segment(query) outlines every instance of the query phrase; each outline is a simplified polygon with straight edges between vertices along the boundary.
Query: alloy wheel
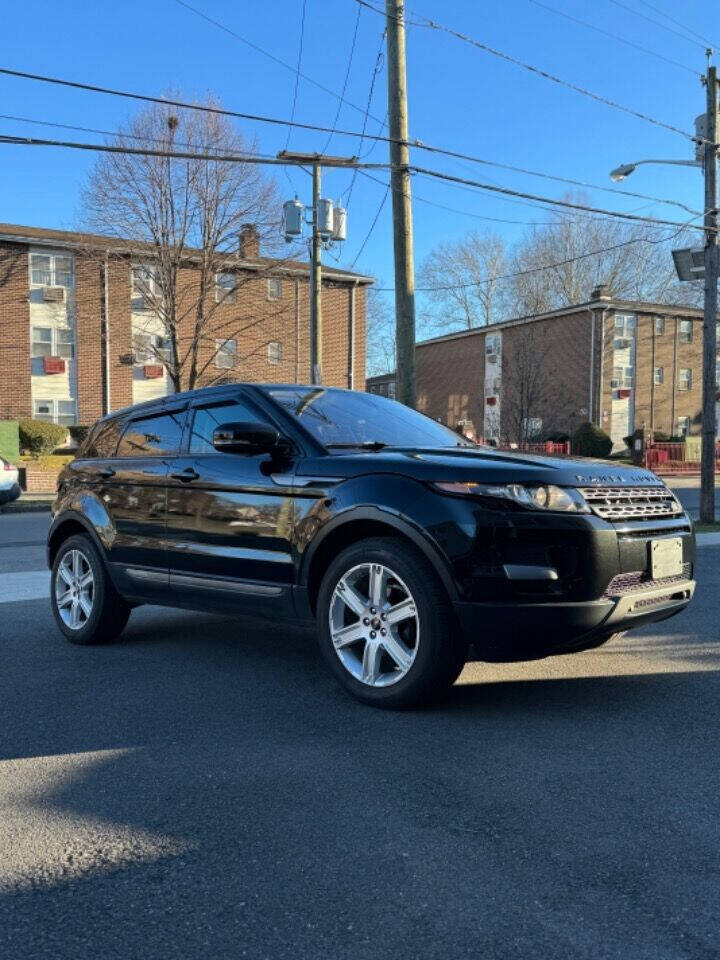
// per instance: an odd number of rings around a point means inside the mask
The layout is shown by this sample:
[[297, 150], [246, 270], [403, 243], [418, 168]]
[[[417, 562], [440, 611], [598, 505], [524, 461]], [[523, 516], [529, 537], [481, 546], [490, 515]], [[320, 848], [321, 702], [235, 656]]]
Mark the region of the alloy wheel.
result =
[[420, 635], [420, 627], [416, 603], [409, 589], [396, 573], [382, 563], [370, 562], [354, 566], [340, 578], [332, 595], [329, 611], [330, 636], [336, 653], [346, 670], [360, 682], [373, 687], [389, 686], [401, 680], [409, 671], [416, 657]]
[[73, 630], [80, 630], [85, 626], [92, 612], [94, 597], [94, 578], [91, 565], [85, 554], [77, 549], [72, 549], [65, 554], [58, 565], [55, 580], [55, 600], [59, 614], [66, 626]]

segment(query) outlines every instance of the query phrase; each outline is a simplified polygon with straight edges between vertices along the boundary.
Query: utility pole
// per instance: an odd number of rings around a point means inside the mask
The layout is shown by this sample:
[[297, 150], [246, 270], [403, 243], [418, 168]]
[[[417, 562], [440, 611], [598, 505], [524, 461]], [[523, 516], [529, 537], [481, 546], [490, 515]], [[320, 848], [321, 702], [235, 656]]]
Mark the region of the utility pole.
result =
[[311, 276], [310, 305], [311, 359], [311, 371], [313, 384], [322, 384], [322, 276], [321, 239], [318, 228], [318, 204], [321, 194], [321, 168], [319, 163], [314, 163], [312, 168], [313, 184], [312, 219], [311, 260], [310, 268]]
[[411, 407], [416, 406], [415, 350], [415, 315], [412, 212], [409, 164], [404, 9], [403, 0], [386, 0], [387, 39], [388, 113], [390, 142], [391, 180], [393, 222], [396, 321], [397, 400]]
[[[358, 166], [358, 158], [288, 151], [281, 151], [277, 158], [295, 166], [312, 166], [313, 194], [310, 223], [312, 229], [310, 243], [310, 358], [312, 383], [321, 385], [323, 381], [322, 370], [323, 351], [322, 346], [323, 327], [322, 310], [322, 249], [345, 241], [347, 230], [347, 213], [345, 208], [321, 196], [322, 166], [352, 168]], [[302, 229], [306, 207], [296, 198], [283, 204], [283, 232], [287, 243], [302, 238]]]
[[709, 66], [707, 76], [706, 141], [704, 145], [704, 170], [705, 184], [704, 223], [705, 229], [704, 268], [703, 370], [700, 522], [711, 523], [715, 521], [715, 469], [717, 429], [716, 416], [717, 309], [718, 301], [718, 190], [717, 175], [718, 129], [717, 120], [718, 102], [717, 71], [715, 66]]

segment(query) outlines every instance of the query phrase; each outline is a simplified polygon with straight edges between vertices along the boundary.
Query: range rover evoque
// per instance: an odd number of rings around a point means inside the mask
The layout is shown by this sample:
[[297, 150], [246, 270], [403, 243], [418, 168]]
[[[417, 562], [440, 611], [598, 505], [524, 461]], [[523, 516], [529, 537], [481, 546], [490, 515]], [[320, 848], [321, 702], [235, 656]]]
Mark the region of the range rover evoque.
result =
[[78, 645], [113, 640], [121, 633], [134, 606], [146, 603], [266, 616], [278, 621], [315, 621], [324, 658], [341, 685], [358, 699], [380, 706], [399, 707], [427, 702], [454, 682], [468, 658], [490, 661], [524, 660], [592, 648], [631, 628], [673, 616], [685, 608], [693, 594], [694, 539], [691, 522], [670, 490], [651, 472], [587, 459], [558, 459], [479, 448], [425, 416], [383, 397], [321, 386], [238, 384], [197, 390], [115, 412], [95, 423], [73, 462], [61, 473], [48, 542], [52, 608], [60, 631]]

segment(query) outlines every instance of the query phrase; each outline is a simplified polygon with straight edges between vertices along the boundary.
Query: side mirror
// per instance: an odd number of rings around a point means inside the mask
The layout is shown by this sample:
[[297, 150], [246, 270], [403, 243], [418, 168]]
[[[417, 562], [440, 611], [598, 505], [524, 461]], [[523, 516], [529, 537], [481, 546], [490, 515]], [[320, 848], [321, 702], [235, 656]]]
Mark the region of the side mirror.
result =
[[220, 452], [251, 455], [266, 453], [274, 453], [278, 448], [281, 442], [281, 435], [277, 429], [267, 424], [252, 422], [233, 422], [220, 425], [213, 431], [213, 447]]

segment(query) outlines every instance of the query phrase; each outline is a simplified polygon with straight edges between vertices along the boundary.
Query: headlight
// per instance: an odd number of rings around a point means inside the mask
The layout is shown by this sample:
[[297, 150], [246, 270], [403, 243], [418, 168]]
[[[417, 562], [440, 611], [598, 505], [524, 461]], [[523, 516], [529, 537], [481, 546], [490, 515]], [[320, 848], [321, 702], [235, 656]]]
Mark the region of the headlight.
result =
[[470, 482], [440, 482], [433, 485], [446, 493], [506, 499], [526, 508], [557, 512], [567, 512], [590, 513], [589, 508], [579, 492], [573, 489], [567, 489], [552, 485], [525, 486], [519, 484], [493, 485]]

